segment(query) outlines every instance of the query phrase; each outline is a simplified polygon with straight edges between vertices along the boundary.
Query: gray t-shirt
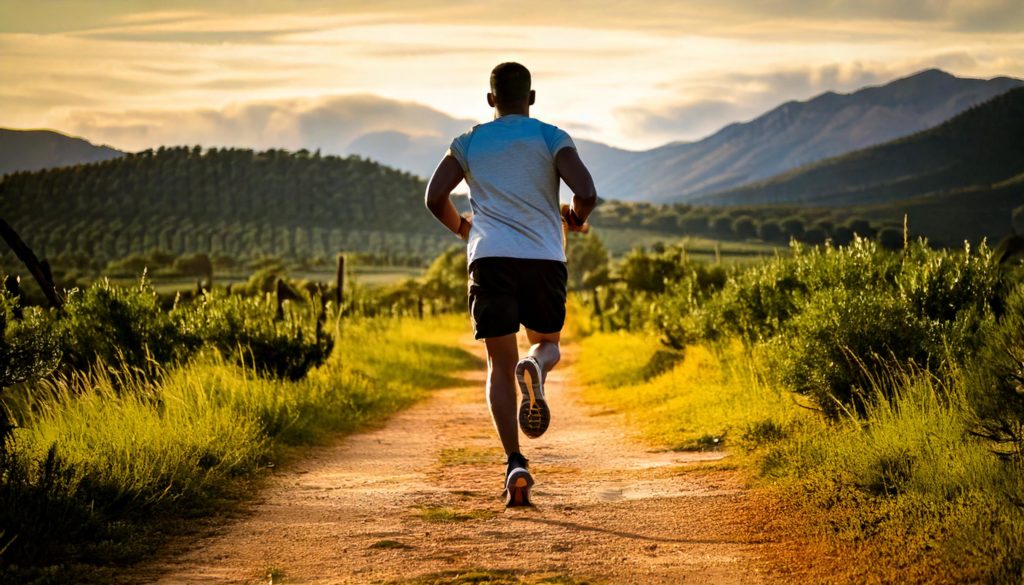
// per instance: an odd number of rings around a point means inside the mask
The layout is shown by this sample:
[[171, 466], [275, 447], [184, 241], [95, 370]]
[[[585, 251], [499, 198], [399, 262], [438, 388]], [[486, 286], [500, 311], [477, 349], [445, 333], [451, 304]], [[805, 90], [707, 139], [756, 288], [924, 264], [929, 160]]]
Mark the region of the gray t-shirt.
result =
[[521, 115], [504, 115], [490, 122], [478, 125], [452, 142], [450, 152], [462, 167], [470, 190], [470, 201], [473, 214], [473, 226], [468, 239], [468, 261], [486, 257], [503, 257], [565, 261], [559, 197], [559, 178], [555, 164], [555, 154], [564, 147], [576, 147], [567, 133], [552, 125]]

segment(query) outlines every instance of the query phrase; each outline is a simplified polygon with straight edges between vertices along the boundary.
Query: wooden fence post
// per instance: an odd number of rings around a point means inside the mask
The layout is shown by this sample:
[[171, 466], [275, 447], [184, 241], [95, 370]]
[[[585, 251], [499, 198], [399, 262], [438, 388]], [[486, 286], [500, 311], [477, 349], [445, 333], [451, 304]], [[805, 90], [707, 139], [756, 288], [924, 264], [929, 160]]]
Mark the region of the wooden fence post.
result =
[[345, 276], [345, 257], [344, 253], [339, 253], [337, 256], [336, 281], [336, 288], [335, 299], [339, 312], [340, 312], [343, 300], [343, 292]]
[[592, 299], [594, 316], [597, 318], [599, 325], [599, 330], [603, 332], [604, 330], [604, 322], [599, 298], [598, 289], [595, 287], [592, 291]]
[[282, 321], [284, 317], [283, 304], [286, 300], [295, 300], [299, 298], [289, 287], [283, 278], [278, 278], [276, 284], [276, 298], [277, 308], [275, 318]]

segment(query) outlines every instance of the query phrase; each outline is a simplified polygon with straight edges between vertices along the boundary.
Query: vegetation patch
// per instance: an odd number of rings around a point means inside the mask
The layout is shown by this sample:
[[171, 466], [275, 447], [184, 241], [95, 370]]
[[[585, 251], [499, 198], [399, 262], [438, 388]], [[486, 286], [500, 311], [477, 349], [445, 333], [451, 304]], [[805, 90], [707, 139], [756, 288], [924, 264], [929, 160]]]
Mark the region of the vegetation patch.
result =
[[424, 521], [435, 523], [448, 523], [461, 522], [479, 519], [491, 518], [495, 515], [493, 511], [487, 510], [456, 510], [451, 508], [427, 506], [418, 509], [417, 516]]
[[[848, 247], [792, 248], [791, 253], [748, 266], [728, 267], [723, 281], [678, 250], [638, 251], [624, 258], [617, 271], [620, 279], [576, 300], [573, 316], [589, 322], [574, 328], [583, 337], [577, 368], [589, 402], [624, 413], [646, 439], [663, 448], [705, 449], [722, 445], [731, 450], [730, 463], [754, 472], [762, 489], [791, 504], [799, 527], [819, 536], [841, 556], [855, 550], [865, 562], [842, 569], [852, 581], [946, 582], [1017, 582], [1024, 573], [1024, 507], [1024, 418], [1021, 414], [1024, 362], [1024, 268], [982, 246], [955, 251], [930, 249], [925, 242], [908, 241], [893, 253], [867, 240], [854, 239]], [[682, 358], [662, 368], [646, 367], [668, 348]]]
[[[111, 297], [96, 296], [96, 306], [120, 306], [142, 316], [132, 325], [148, 334], [131, 347], [151, 347], [138, 355], [167, 356], [166, 360], [99, 362], [91, 368], [47, 375], [55, 363], [44, 354], [57, 352], [62, 340], [18, 350], [27, 370], [1, 395], [13, 426], [0, 453], [0, 580], [14, 582], [57, 580], [106, 580], [107, 567], [128, 565], [151, 553], [166, 533], [175, 531], [182, 518], [224, 513], [251, 491], [270, 463], [288, 456], [295, 446], [321, 442], [326, 436], [351, 431], [376, 422], [424, 396], [429, 390], [454, 381], [453, 373], [478, 363], [478, 358], [448, 345], [465, 322], [452, 316], [423, 319], [346, 319], [324, 329], [334, 349], [322, 364], [310, 364], [301, 377], [268, 375], [250, 362], [234, 360], [214, 344], [203, 342], [185, 359], [159, 346], [171, 338], [145, 328], [150, 311], [150, 291], [139, 287], [131, 291], [110, 289]], [[9, 303], [1, 307], [8, 323], [4, 336], [45, 325], [54, 315], [30, 308], [17, 320]], [[85, 314], [69, 304], [68, 314], [79, 316], [60, 321], [60, 327], [76, 327]], [[90, 335], [103, 335], [104, 329], [89, 321], [81, 326]], [[239, 310], [238, 318], [262, 320], [266, 315]], [[174, 330], [173, 320], [163, 320], [156, 331]], [[293, 324], [308, 318], [311, 330], [314, 318], [308, 313], [294, 316]], [[62, 566], [48, 566], [57, 558]]]
[[564, 575], [554, 575], [548, 574], [530, 575], [517, 571], [474, 569], [466, 569], [428, 574], [409, 580], [391, 582], [391, 585], [591, 585], [593, 581], [581, 580]]

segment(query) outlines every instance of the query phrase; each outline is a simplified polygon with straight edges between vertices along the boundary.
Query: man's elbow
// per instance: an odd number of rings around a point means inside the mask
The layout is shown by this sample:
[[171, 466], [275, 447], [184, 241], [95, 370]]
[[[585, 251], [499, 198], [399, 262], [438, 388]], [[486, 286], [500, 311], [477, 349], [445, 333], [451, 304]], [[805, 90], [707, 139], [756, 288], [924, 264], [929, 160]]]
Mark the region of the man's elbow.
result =
[[429, 210], [436, 216], [443, 210], [446, 198], [435, 191], [428, 189], [425, 194], [424, 200], [426, 208]]
[[588, 185], [575, 194], [580, 200], [580, 202], [589, 205], [596, 205], [598, 201], [598, 197], [595, 185], [591, 181]]

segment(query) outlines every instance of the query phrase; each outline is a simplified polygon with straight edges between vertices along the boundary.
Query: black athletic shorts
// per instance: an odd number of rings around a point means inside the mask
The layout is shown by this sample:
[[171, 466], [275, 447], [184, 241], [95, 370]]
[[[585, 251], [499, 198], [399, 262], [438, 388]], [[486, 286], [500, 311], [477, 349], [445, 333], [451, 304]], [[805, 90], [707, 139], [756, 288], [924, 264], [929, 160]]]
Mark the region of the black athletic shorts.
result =
[[469, 302], [476, 340], [502, 336], [518, 332], [520, 324], [539, 333], [553, 333], [561, 331], [565, 320], [567, 273], [565, 264], [559, 261], [500, 257], [486, 257], [475, 260], [469, 267]]

